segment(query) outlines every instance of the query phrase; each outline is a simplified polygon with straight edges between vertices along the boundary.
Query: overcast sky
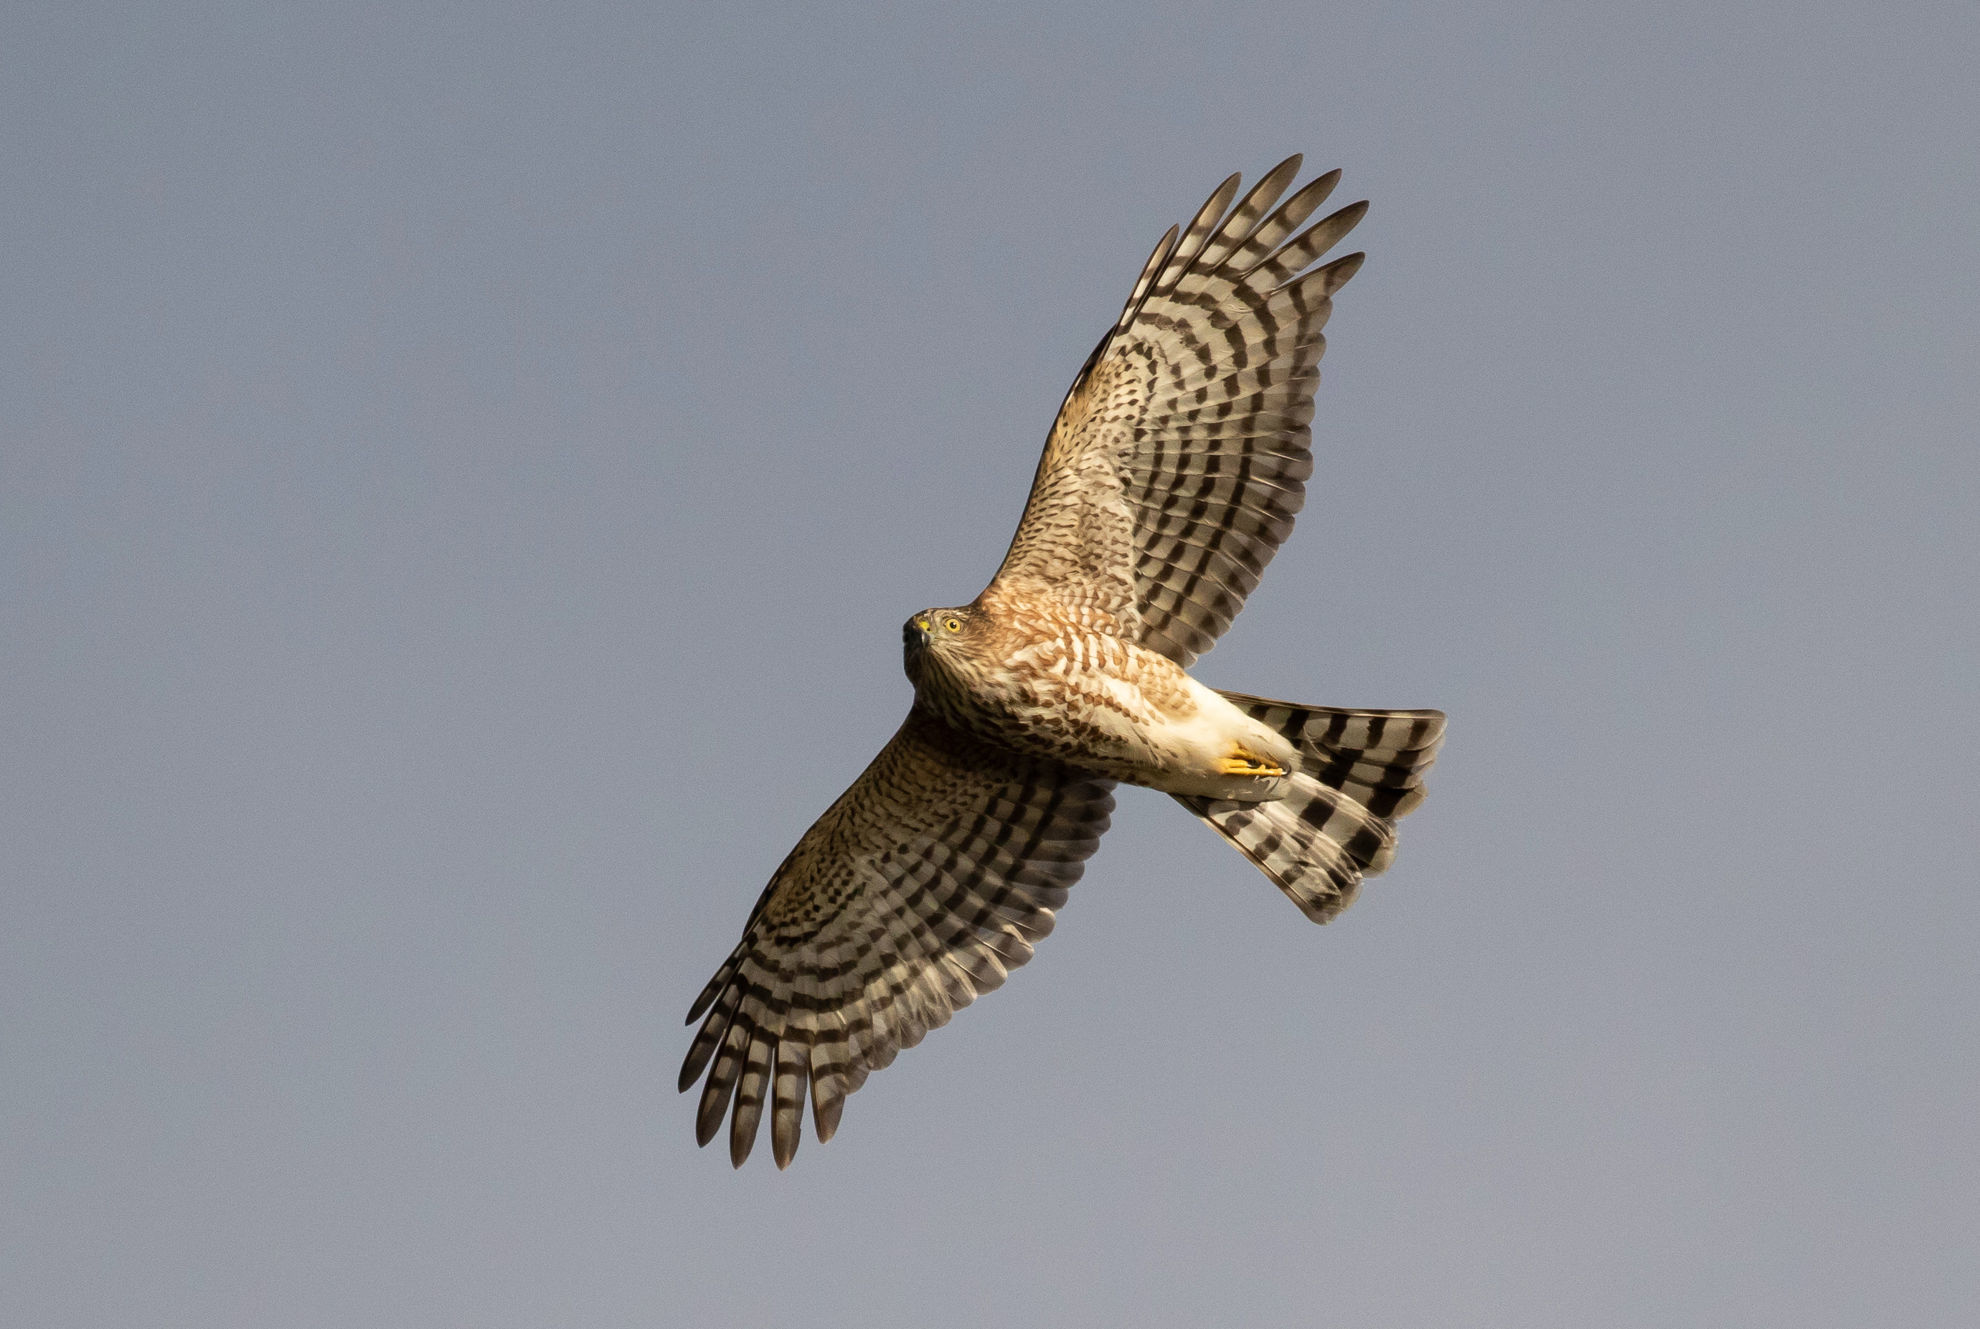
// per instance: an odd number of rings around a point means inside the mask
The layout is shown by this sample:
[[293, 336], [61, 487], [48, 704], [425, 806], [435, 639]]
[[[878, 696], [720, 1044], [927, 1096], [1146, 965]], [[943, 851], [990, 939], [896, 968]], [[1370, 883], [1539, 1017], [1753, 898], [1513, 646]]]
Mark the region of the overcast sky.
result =
[[[1980, 9], [1936, 4], [908, 6], [256, 4], [9, 6], [0, 38], [0, 1322], [24, 1326], [1064, 1325], [1917, 1326], [1980, 1323], [1980, 520]], [[1201, 676], [1214, 685], [1329, 704], [1445, 708], [1451, 736], [1394, 868], [1324, 930], [1167, 798], [1135, 790], [1033, 964], [872, 1080], [787, 1172], [694, 1148], [681, 1020], [787, 848], [888, 737], [908, 703], [897, 626], [911, 610], [974, 596], [1009, 540], [1052, 410], [1157, 238], [1234, 169], [1251, 179], [1294, 150], [1373, 207], [1352, 241], [1370, 260], [1337, 301], [1315, 423], [1316, 472], [1301, 526]]]

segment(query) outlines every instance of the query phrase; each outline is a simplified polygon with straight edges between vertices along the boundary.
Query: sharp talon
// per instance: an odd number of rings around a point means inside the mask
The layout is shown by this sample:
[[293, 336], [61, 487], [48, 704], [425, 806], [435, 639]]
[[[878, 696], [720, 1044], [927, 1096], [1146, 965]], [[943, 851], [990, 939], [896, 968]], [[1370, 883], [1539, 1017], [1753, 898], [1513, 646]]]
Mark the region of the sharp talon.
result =
[[1235, 747], [1231, 756], [1222, 759], [1218, 764], [1218, 773], [1229, 775], [1246, 775], [1262, 777], [1277, 777], [1285, 775], [1286, 771], [1276, 763], [1252, 753], [1241, 747]]

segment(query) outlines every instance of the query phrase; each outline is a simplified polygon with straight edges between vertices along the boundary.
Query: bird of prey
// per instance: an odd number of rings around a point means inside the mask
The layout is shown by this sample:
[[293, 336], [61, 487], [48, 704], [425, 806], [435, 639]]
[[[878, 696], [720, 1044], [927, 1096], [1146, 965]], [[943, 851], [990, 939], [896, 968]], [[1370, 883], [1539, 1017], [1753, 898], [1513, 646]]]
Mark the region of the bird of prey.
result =
[[1224, 180], [1186, 227], [1169, 229], [1146, 262], [1121, 314], [1078, 373], [1054, 421], [1013, 541], [990, 584], [968, 605], [919, 611], [904, 624], [905, 669], [916, 693], [905, 723], [856, 781], [799, 840], [757, 901], [739, 943], [693, 1004], [687, 1022], [702, 1021], [680, 1072], [683, 1092], [707, 1074], [695, 1125], [705, 1146], [728, 1116], [731, 1160], [739, 1167], [751, 1151], [767, 1103], [774, 1159], [787, 1167], [798, 1145], [807, 1086], [820, 1142], [835, 1133], [846, 1094], [1029, 958], [1107, 827], [1117, 781], [1167, 792], [1249, 858], [1310, 918], [1324, 923], [1349, 904], [1361, 880], [1390, 866], [1399, 818], [1416, 806], [1445, 728], [1440, 711], [1333, 709], [1210, 689], [1185, 671], [1227, 628], [1294, 523], [1312, 467], [1308, 427], [1332, 297], [1362, 264], [1362, 253], [1318, 262], [1365, 214], [1360, 201], [1305, 227], [1340, 178], [1330, 171], [1279, 201], [1300, 171], [1297, 155], [1274, 168], [1234, 206], [1240, 177]]

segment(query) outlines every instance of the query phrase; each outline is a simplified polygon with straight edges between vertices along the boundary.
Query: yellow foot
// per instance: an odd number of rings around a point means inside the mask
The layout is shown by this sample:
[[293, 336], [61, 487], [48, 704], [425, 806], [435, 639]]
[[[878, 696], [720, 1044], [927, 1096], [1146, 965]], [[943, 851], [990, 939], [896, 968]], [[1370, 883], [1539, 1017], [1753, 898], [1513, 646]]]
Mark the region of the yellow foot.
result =
[[1218, 773], [1229, 775], [1246, 775], [1262, 777], [1278, 777], [1286, 774], [1285, 769], [1269, 759], [1256, 755], [1238, 745], [1233, 747], [1232, 754], [1221, 760], [1217, 767]]

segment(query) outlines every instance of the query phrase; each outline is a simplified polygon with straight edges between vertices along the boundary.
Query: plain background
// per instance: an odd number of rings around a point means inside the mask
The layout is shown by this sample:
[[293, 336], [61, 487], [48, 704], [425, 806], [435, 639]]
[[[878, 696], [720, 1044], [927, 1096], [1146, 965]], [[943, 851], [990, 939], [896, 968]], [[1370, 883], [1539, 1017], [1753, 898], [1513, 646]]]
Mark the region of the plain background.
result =
[[[21, 1326], [633, 1325], [1950, 1325], [1980, 1322], [1980, 879], [1975, 867], [1980, 471], [1980, 10], [1962, 4], [1000, 6], [11, 5], [0, 25], [0, 744], [0, 1321]], [[908, 702], [896, 634], [910, 610], [971, 598], [1003, 552], [1053, 409], [1156, 238], [1233, 169], [1255, 176], [1293, 150], [1375, 206], [1352, 240], [1372, 257], [1337, 302], [1302, 526], [1201, 676], [1217, 685], [1326, 703], [1447, 708], [1451, 738], [1394, 870], [1324, 930], [1164, 797], [1126, 790], [1114, 829], [1033, 965], [875, 1078], [787, 1173], [694, 1148], [680, 1019], [787, 847], [888, 736]]]

